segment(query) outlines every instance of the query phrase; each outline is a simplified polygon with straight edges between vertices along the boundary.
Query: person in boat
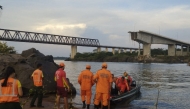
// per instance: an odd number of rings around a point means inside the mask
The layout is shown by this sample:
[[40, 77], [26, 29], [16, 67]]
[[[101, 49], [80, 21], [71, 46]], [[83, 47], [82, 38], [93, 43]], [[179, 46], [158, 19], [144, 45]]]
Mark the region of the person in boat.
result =
[[117, 77], [114, 77], [114, 74], [112, 74], [112, 81], [113, 79], [112, 84], [111, 91], [111, 95], [117, 95], [118, 93], [117, 87], [116, 84]]
[[98, 106], [101, 100], [102, 100], [103, 109], [108, 109], [108, 103], [109, 97], [111, 90], [112, 76], [110, 71], [108, 70], [107, 69], [107, 65], [106, 63], [102, 63], [102, 69], [98, 70], [95, 75], [94, 74], [93, 80], [96, 81], [96, 91], [94, 103], [95, 105], [95, 109], [99, 109], [99, 106]]
[[126, 72], [123, 73], [123, 74], [128, 83], [129, 89], [130, 91], [131, 89], [132, 81], [133, 81], [130, 75]]
[[116, 82], [117, 87], [120, 93], [121, 94], [125, 92], [125, 91], [129, 91], [129, 88], [128, 83], [124, 76], [120, 77], [119, 77]]
[[[86, 104], [87, 104], [87, 109], [88, 109], [90, 108], [91, 98], [92, 93], [91, 88], [94, 84], [93, 77], [93, 73], [90, 71], [91, 67], [90, 65], [86, 65], [86, 70], [83, 70], [80, 74], [78, 78], [78, 83], [80, 84], [81, 88], [81, 97], [83, 104], [83, 108], [86, 108]], [[84, 102], [86, 101], [86, 103]], [[85, 99], [86, 97], [86, 100]]]

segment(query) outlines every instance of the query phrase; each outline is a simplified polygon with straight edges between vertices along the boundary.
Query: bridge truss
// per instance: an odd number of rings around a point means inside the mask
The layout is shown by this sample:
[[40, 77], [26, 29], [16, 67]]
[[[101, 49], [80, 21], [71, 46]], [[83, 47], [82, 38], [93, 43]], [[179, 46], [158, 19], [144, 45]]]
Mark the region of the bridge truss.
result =
[[57, 35], [42, 33], [30, 32], [26, 31], [22, 31], [6, 29], [1, 29], [0, 27], [0, 40], [11, 41], [25, 42], [40, 43], [52, 44], [69, 45], [86, 46], [90, 46], [95, 47], [100, 46], [99, 40], [97, 39], [82, 38], [78, 37], [65, 36], [61, 35]]

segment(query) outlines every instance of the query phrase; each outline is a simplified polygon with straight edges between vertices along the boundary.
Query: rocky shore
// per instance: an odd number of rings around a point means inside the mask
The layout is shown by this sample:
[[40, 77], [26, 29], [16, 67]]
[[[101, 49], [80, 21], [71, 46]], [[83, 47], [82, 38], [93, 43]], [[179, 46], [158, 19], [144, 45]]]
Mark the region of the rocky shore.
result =
[[[55, 72], [58, 68], [58, 65], [54, 62], [53, 58], [54, 57], [50, 55], [46, 56], [34, 48], [32, 48], [22, 52], [21, 54], [0, 54], [0, 79], [2, 79], [4, 75], [4, 72], [7, 66], [11, 66], [15, 68], [16, 72], [16, 78], [19, 79], [22, 85], [23, 91], [25, 95], [28, 94], [30, 89], [32, 89], [33, 85], [33, 80], [32, 82], [31, 76], [33, 72], [36, 68], [37, 63], [41, 63], [43, 68], [42, 69], [44, 76], [43, 85], [44, 83], [44, 90], [47, 92], [55, 92], [56, 86], [56, 82], [55, 82], [53, 77]], [[72, 84], [70, 84], [72, 87], [72, 92], [76, 94], [76, 90]]]

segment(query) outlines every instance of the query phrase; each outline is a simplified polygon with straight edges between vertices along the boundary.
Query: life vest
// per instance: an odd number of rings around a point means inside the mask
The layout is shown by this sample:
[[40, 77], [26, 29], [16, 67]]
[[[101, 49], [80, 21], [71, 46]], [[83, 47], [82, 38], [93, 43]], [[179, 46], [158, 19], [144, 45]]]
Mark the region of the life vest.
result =
[[122, 81], [122, 77], [118, 77], [120, 78], [117, 78], [116, 83], [116, 85], [121, 84], [125, 84], [126, 83], [125, 79], [124, 81]]
[[38, 69], [34, 71], [32, 75], [33, 77], [34, 85], [37, 86], [42, 86], [42, 71]]
[[17, 80], [12, 78], [8, 78], [7, 85], [6, 87], [2, 87], [2, 82], [3, 84], [4, 79], [0, 80], [0, 103], [11, 102], [19, 102], [18, 93], [18, 81]]

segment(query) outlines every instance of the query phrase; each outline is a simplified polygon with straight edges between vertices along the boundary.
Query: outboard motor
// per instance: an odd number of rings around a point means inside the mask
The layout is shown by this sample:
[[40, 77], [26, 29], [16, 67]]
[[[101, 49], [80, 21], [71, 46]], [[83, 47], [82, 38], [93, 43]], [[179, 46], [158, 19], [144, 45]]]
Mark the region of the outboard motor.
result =
[[136, 82], [137, 81], [133, 80], [131, 86], [132, 87], [136, 87]]

